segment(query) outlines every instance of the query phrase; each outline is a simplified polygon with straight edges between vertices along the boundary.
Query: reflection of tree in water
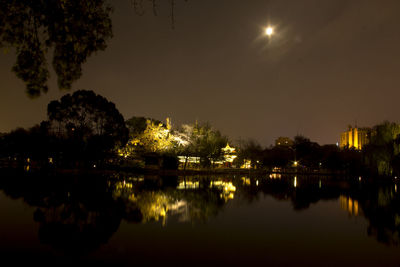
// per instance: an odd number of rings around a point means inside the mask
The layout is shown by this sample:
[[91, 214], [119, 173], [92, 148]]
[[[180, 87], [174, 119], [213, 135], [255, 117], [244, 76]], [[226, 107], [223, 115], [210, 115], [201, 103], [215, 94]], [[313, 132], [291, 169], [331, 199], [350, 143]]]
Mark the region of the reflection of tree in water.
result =
[[369, 224], [368, 229], [368, 235], [375, 237], [380, 242], [390, 245], [396, 246], [400, 245], [400, 197], [397, 191], [397, 185], [388, 184], [386, 185], [365, 185], [358, 193], [358, 201], [364, 215], [368, 220]]
[[359, 182], [357, 178], [356, 181], [346, 181], [339, 179], [325, 179], [321, 184], [319, 180], [311, 179], [307, 178], [298, 179], [299, 183], [295, 188], [293, 184], [293, 179], [276, 179], [266, 180], [260, 185], [262, 190], [265, 194], [270, 195], [279, 200], [290, 200], [293, 204], [293, 209], [298, 210], [307, 209], [312, 203], [316, 203], [321, 200], [339, 199], [341, 207], [348, 212], [349, 215], [354, 216], [363, 215], [368, 221], [368, 235], [374, 237], [378, 241], [389, 245], [396, 246], [400, 245], [400, 197], [397, 191], [397, 185], [387, 181], [380, 183], [367, 182], [365, 183]]
[[60, 175], [56, 176], [44, 176], [28, 174], [19, 175], [2, 176], [0, 186], [7, 195], [13, 196], [13, 198], [23, 198], [26, 203], [37, 208], [34, 214], [34, 221], [39, 222], [39, 238], [42, 243], [49, 244], [53, 247], [69, 253], [78, 254], [83, 254], [96, 249], [102, 244], [107, 243], [112, 234], [118, 229], [121, 219], [121, 212], [122, 208], [113, 200], [111, 192], [108, 191], [106, 177], [98, 176], [64, 176]]
[[338, 199], [341, 189], [341, 184], [328, 181], [326, 177], [296, 177], [296, 183], [294, 177], [289, 176], [287, 177], [282, 177], [278, 179], [272, 178], [242, 178], [243, 181], [242, 186], [239, 186], [241, 196], [242, 196], [250, 202], [257, 198], [259, 192], [261, 192], [266, 195], [269, 195], [278, 200], [287, 201], [291, 201], [295, 210], [303, 210], [309, 208], [311, 204], [316, 203], [321, 200]]
[[34, 220], [40, 223], [39, 232], [39, 238], [42, 243], [49, 244], [55, 248], [70, 252], [81, 254], [85, 254], [90, 251], [97, 249], [102, 244], [106, 244], [111, 236], [117, 231], [121, 220], [119, 216], [115, 216], [112, 211], [90, 211], [85, 207], [81, 205], [62, 205], [57, 207], [51, 207], [47, 209], [43, 208], [38, 208], [34, 215]]
[[118, 202], [124, 203], [125, 210], [124, 214], [124, 218], [128, 221], [140, 222], [144, 223], [152, 221], [160, 221], [165, 225], [169, 217], [177, 217], [179, 222], [196, 221], [206, 222], [210, 216], [215, 216], [222, 207], [225, 202], [221, 198], [221, 190], [210, 188], [210, 181], [203, 179], [200, 186], [188, 188], [182, 188], [174, 183], [171, 184], [171, 179], [177, 181], [177, 177], [165, 177], [158, 181], [169, 181], [166, 185], [158, 182], [156, 186], [149, 187], [149, 183], [150, 179], [131, 178], [123, 179], [113, 184], [113, 197]]
[[69, 254], [81, 255], [94, 250], [106, 243], [117, 230], [122, 220], [133, 223], [161, 222], [165, 226], [170, 219], [182, 222], [205, 222], [219, 214], [224, 207], [232, 198], [239, 199], [239, 203], [257, 201], [260, 194], [269, 195], [278, 200], [291, 201], [294, 209], [300, 211], [321, 200], [339, 199], [340, 206], [353, 216], [363, 215], [369, 221], [368, 234], [379, 241], [389, 245], [399, 245], [400, 235], [400, 197], [394, 184], [375, 184], [320, 178], [298, 177], [295, 184], [293, 177], [283, 177], [279, 179], [238, 177], [234, 178], [199, 177], [146, 177], [142, 176], [130, 177], [126, 175], [115, 176], [87, 175], [65, 175], [3, 174], [0, 183], [0, 188], [9, 196], [15, 199], [21, 198], [30, 205], [37, 208], [34, 214], [34, 221], [39, 223], [39, 240]]

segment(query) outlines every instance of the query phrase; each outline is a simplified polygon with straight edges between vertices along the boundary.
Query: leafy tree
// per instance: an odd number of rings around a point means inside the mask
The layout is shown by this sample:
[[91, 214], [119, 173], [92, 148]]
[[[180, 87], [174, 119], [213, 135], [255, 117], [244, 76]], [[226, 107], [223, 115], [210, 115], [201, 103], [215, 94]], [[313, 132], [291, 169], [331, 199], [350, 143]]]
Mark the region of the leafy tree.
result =
[[151, 118], [139, 117], [133, 116], [125, 122], [128, 129], [131, 137], [133, 136], [134, 137], [141, 134], [146, 130], [147, 126], [147, 122], [148, 120], [152, 122], [157, 125], [161, 123], [162, 125], [162, 122], [158, 120]]
[[397, 163], [397, 155], [399, 155], [399, 143], [395, 140], [398, 140], [400, 133], [400, 125], [386, 121], [374, 127], [370, 142], [364, 149], [364, 153], [367, 165], [372, 171], [377, 172], [382, 175], [391, 175], [393, 170], [393, 163]]
[[5, 0], [0, 0], [0, 47], [15, 47], [17, 58], [16, 62], [12, 69], [16, 75], [26, 83], [27, 94], [32, 97], [36, 97], [48, 90], [47, 81], [49, 77], [46, 56], [51, 48], [53, 57], [52, 61], [53, 67], [58, 77], [58, 86], [62, 89], [70, 89], [73, 82], [82, 76], [82, 65], [92, 53], [106, 48], [106, 43], [112, 36], [111, 14], [112, 10], [105, 0], [70, 1], [64, 0], [27, 0], [23, 1]]
[[[52, 64], [58, 78], [58, 85], [60, 89], [70, 89], [73, 82], [80, 78], [82, 74], [82, 65], [93, 53], [103, 50], [107, 47], [107, 42], [112, 36], [112, 23], [111, 18], [112, 8], [107, 0], [68, 1], [64, 0], [0, 0], [0, 47], [14, 48], [16, 52], [16, 62], [12, 69], [18, 77], [25, 82], [28, 96], [37, 97], [48, 91], [47, 83], [49, 76], [48, 66], [46, 57], [51, 53], [52, 57]], [[135, 14], [143, 15], [145, 10], [143, 0], [131, 0]], [[174, 12], [176, 0], [169, 1], [171, 25], [174, 28], [175, 20]], [[150, 0], [154, 15], [158, 15], [158, 0]]]
[[92, 153], [109, 151], [116, 146], [119, 147], [125, 145], [128, 139], [128, 130], [125, 125], [124, 118], [116, 108], [114, 103], [101, 96], [94, 93], [93, 91], [79, 90], [72, 94], [68, 94], [62, 97], [60, 101], [55, 100], [49, 103], [48, 108], [48, 117], [52, 127], [52, 132], [59, 137], [73, 142], [76, 146], [80, 147], [74, 154], [81, 150]]
[[257, 162], [261, 162], [263, 158], [263, 150], [261, 146], [257, 141], [252, 139], [247, 139], [249, 140], [240, 140], [238, 146], [238, 156], [235, 160], [236, 164], [242, 165], [245, 159], [250, 160], [251, 162], [251, 167], [255, 167], [258, 165]]
[[202, 124], [200, 125], [196, 123], [194, 127], [193, 138], [193, 142], [192, 140], [193, 145], [194, 153], [200, 156], [200, 160], [203, 166], [207, 167], [213, 165], [213, 162], [220, 160], [223, 158], [222, 148], [225, 147], [228, 142], [228, 138], [226, 136], [222, 135], [220, 131], [212, 129], [211, 125], [208, 123]]
[[145, 148], [146, 151], [156, 152], [165, 151], [171, 149], [173, 144], [172, 142], [173, 140], [170, 132], [171, 128], [167, 118], [167, 125], [165, 126], [161, 123], [157, 124], [150, 120], [146, 121], [147, 126], [143, 133], [139, 138], [141, 143]]
[[294, 153], [290, 148], [283, 146], [276, 146], [272, 148], [264, 150], [263, 155], [263, 165], [270, 168], [277, 167], [285, 167], [289, 165], [289, 163], [293, 161], [294, 157]]
[[192, 125], [184, 125], [178, 130], [174, 132], [174, 137], [173, 137], [177, 154], [181, 155], [186, 157], [187, 160], [189, 156], [201, 157], [200, 158], [201, 163], [204, 167], [208, 167], [212, 166], [213, 162], [218, 161], [223, 159], [222, 147], [225, 147], [228, 142], [228, 138], [226, 136], [222, 135], [220, 131], [213, 129], [209, 123], [200, 124], [196, 123]]
[[168, 117], [167, 120], [167, 125], [163, 124], [161, 121], [153, 119], [149, 119], [142, 117], [133, 117], [125, 122], [126, 123], [130, 133], [129, 136], [130, 139], [125, 147], [119, 150], [119, 154], [126, 157], [131, 156], [137, 153], [142, 154], [148, 152], [167, 152], [173, 148], [173, 136], [171, 131], [171, 127]]
[[318, 166], [321, 158], [320, 151], [320, 147], [317, 143], [309, 141], [311, 140], [301, 135], [299, 135], [294, 137], [294, 147], [296, 158], [301, 164], [301, 165], [314, 168]]

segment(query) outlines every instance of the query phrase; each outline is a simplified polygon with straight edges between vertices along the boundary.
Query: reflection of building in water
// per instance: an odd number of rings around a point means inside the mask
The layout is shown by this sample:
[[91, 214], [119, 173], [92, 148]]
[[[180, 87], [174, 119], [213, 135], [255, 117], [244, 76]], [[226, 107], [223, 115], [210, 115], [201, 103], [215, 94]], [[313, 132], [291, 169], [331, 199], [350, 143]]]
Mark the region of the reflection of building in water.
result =
[[200, 184], [199, 181], [192, 181], [182, 180], [184, 181], [180, 181], [177, 187], [178, 190], [187, 189], [198, 189]]
[[234, 194], [236, 190], [236, 187], [231, 183], [233, 182], [227, 182], [219, 180], [215, 181], [212, 181], [210, 184], [210, 188], [216, 188], [220, 190], [222, 190], [222, 192], [220, 195], [220, 197], [226, 201], [227, 201], [234, 198]]
[[200, 164], [200, 157], [189, 156], [185, 157], [187, 156], [178, 156], [178, 161], [179, 159], [180, 164], [185, 164], [197, 166]]
[[279, 173], [271, 173], [269, 176], [269, 178], [274, 179], [281, 179], [282, 175]]
[[342, 132], [340, 136], [340, 148], [344, 148], [346, 147], [350, 148], [354, 148], [358, 150], [361, 150], [365, 145], [369, 143], [370, 138], [371, 134], [371, 128], [356, 128], [358, 127], [353, 128], [349, 125], [348, 131]]
[[275, 167], [272, 169], [272, 173], [269, 174], [269, 178], [274, 179], [281, 179], [282, 175], [281, 174], [282, 169], [279, 167]]
[[247, 186], [251, 185], [251, 181], [250, 178], [242, 177], [241, 180], [242, 178], [243, 185]]
[[345, 210], [351, 215], [357, 216], [359, 213], [359, 204], [357, 200], [353, 200], [352, 198], [347, 196], [341, 195], [339, 198], [341, 208], [344, 210]]

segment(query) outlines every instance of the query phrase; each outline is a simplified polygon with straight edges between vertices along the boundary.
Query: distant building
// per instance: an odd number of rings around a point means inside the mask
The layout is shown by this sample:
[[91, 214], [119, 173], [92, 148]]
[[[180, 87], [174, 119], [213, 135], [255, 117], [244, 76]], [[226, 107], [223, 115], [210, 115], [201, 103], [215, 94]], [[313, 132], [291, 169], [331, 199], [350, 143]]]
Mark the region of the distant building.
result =
[[288, 137], [278, 137], [275, 141], [275, 146], [284, 146], [288, 147], [293, 146], [294, 143], [293, 140]]
[[222, 151], [224, 155], [224, 160], [223, 164], [227, 167], [231, 167], [233, 162], [236, 157], [237, 159], [237, 153], [234, 147], [230, 147], [228, 143], [226, 146], [227, 147], [222, 148]]
[[350, 148], [354, 148], [358, 150], [361, 150], [365, 145], [369, 143], [371, 134], [371, 128], [356, 128], [358, 127], [353, 128], [349, 125], [348, 131], [342, 132], [340, 136], [340, 148], [344, 148], [346, 147]]

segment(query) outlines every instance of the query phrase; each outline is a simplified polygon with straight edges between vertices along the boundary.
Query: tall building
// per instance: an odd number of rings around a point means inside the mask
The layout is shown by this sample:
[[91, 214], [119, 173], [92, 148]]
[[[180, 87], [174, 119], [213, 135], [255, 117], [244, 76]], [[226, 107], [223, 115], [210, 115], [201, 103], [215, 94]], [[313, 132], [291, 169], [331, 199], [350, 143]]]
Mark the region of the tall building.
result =
[[340, 148], [344, 148], [346, 147], [350, 148], [354, 148], [358, 150], [361, 150], [365, 145], [369, 143], [371, 134], [371, 128], [356, 128], [358, 127], [353, 128], [349, 125], [348, 131], [342, 132], [340, 136]]

